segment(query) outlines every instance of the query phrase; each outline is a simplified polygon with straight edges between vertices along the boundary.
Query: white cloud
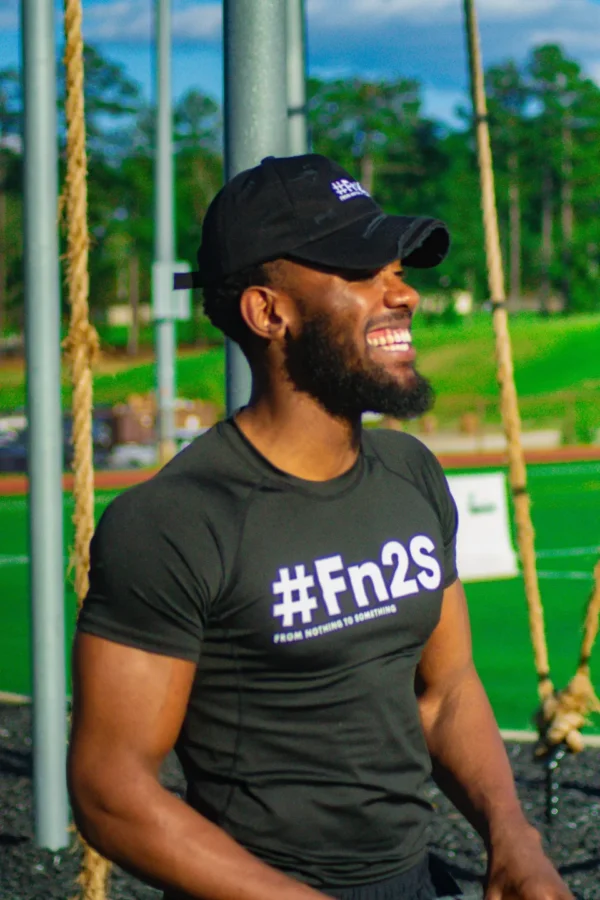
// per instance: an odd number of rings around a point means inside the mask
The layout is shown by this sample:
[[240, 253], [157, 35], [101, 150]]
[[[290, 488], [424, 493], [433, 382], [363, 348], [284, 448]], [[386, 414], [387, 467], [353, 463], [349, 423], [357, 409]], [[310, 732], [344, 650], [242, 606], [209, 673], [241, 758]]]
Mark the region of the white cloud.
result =
[[[107, 41], [123, 43], [147, 42], [152, 38], [153, 22], [153, 4], [148, 0], [109, 0], [109, 2], [93, 2], [84, 6], [84, 31], [86, 39], [93, 41]], [[220, 2], [201, 3], [195, 2], [183, 2], [174, 3], [171, 22], [174, 42], [189, 41], [213, 41], [221, 38], [222, 7]]]
[[184, 40], [217, 40], [221, 38], [222, 20], [222, 7], [220, 3], [191, 4], [173, 11], [173, 34], [175, 39]]
[[8, 32], [17, 30], [19, 26], [18, 5], [17, 0], [0, 0], [0, 31]]
[[594, 29], [588, 30], [579, 30], [571, 28], [558, 28], [549, 29], [541, 29], [533, 31], [531, 35], [531, 40], [534, 45], [547, 44], [558, 44], [565, 47], [568, 47], [571, 52], [600, 51], [600, 32]]
[[[344, 3], [336, 4], [328, 0], [308, 0], [308, 20], [316, 28], [334, 28], [345, 30], [393, 24], [421, 25], [427, 23], [439, 25], [445, 22], [456, 21], [462, 17], [462, 4], [457, 0], [348, 0]], [[479, 0], [477, 8], [479, 17], [482, 22], [499, 21], [504, 22], [535, 18], [557, 9], [562, 0]]]
[[600, 59], [596, 59], [588, 64], [585, 68], [586, 74], [594, 81], [600, 86]]
[[548, 14], [557, 9], [564, 0], [479, 0], [479, 14], [482, 21], [505, 21], [527, 19], [532, 19], [538, 16]]
[[85, 6], [83, 14], [83, 29], [86, 40], [95, 41], [146, 41], [150, 39], [152, 18], [150, 4], [141, 0], [114, 0], [106, 3], [93, 3]]

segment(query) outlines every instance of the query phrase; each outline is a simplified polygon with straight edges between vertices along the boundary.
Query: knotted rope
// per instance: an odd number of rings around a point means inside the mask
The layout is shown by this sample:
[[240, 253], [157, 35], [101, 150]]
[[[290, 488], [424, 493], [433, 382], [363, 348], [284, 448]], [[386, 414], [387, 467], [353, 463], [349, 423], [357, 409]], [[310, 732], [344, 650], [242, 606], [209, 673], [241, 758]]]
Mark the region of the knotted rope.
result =
[[527, 479], [521, 436], [521, 423], [514, 377], [511, 343], [507, 319], [505, 286], [495, 196], [494, 176], [481, 52], [476, 15], [473, 0], [464, 0], [464, 4], [469, 50], [471, 85], [480, 176], [489, 288], [492, 300], [501, 414], [507, 441], [510, 485], [514, 504], [518, 547], [522, 565], [536, 670], [538, 675], [538, 693], [542, 703], [554, 694], [554, 689], [550, 677], [543, 608], [539, 588], [536, 565], [533, 524], [531, 518]]
[[600, 607], [599, 566], [596, 567], [596, 588], [588, 605], [583, 646], [576, 675], [564, 690], [557, 692], [551, 680], [543, 610], [536, 567], [535, 536], [530, 511], [530, 502], [521, 436], [521, 425], [515, 383], [506, 305], [506, 298], [495, 195], [494, 176], [481, 52], [474, 0], [464, 0], [465, 19], [469, 49], [471, 85], [480, 176], [489, 286], [493, 307], [493, 320], [496, 339], [497, 377], [500, 389], [500, 406], [508, 448], [509, 476], [514, 505], [518, 547], [522, 566], [535, 665], [538, 677], [538, 693], [540, 705], [536, 718], [540, 737], [536, 750], [537, 755], [542, 756], [552, 747], [564, 742], [575, 753], [583, 748], [583, 739], [579, 731], [590, 712], [600, 711], [600, 703], [591, 684], [588, 662], [597, 631]]
[[593, 646], [597, 637], [600, 609], [600, 559], [594, 569], [594, 586], [588, 601], [584, 623], [584, 633], [576, 673], [566, 688], [547, 698], [538, 713], [538, 725], [540, 732], [540, 738], [535, 751], [537, 756], [544, 756], [550, 748], [564, 742], [572, 752], [580, 752], [584, 746], [584, 739], [579, 730], [587, 723], [589, 714], [600, 711], [600, 703], [591, 681], [589, 663]]
[[[89, 321], [89, 288], [88, 259], [89, 239], [87, 221], [87, 169], [81, 0], [64, 0], [64, 10], [66, 87], [67, 165], [63, 202], [67, 226], [67, 274], [68, 296], [71, 311], [69, 333], [64, 343], [65, 353], [70, 365], [73, 388], [72, 408], [73, 412], [74, 478], [74, 508], [75, 544], [73, 553], [75, 570], [75, 590], [80, 607], [88, 591], [89, 547], [94, 528], [94, 485], [92, 423], [92, 367], [99, 351], [98, 335]], [[83, 868], [79, 878], [83, 900], [106, 900], [105, 886], [110, 864], [84, 842]]]

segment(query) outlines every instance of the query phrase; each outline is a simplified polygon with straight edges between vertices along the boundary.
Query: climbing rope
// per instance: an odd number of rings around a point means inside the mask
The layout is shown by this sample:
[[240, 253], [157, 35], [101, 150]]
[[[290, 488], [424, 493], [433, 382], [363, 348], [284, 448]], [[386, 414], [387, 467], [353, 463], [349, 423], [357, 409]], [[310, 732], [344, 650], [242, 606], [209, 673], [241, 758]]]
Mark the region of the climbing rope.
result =
[[600, 611], [600, 559], [594, 567], [594, 586], [588, 600], [584, 622], [582, 643], [576, 672], [567, 687], [551, 696], [542, 708], [538, 723], [540, 738], [535, 751], [537, 756], [544, 756], [550, 748], [564, 742], [572, 752], [580, 752], [583, 748], [585, 742], [579, 730], [586, 724], [589, 713], [595, 712], [600, 713], [600, 701], [596, 695], [591, 679], [589, 664], [593, 647], [597, 636]]
[[511, 343], [507, 320], [505, 286], [495, 196], [494, 177], [482, 62], [475, 8], [472, 0], [464, 0], [469, 48], [471, 83], [480, 174], [489, 286], [493, 307], [493, 321], [496, 341], [497, 375], [500, 391], [500, 403], [502, 419], [507, 440], [510, 484], [514, 503], [518, 545], [522, 564], [536, 669], [538, 674], [538, 693], [542, 703], [553, 694], [554, 690], [550, 677], [543, 611], [536, 568], [533, 524], [531, 519], [526, 470], [521, 438], [521, 423], [514, 377]]
[[[81, 0], [64, 0], [66, 91], [67, 151], [66, 178], [62, 201], [67, 233], [67, 281], [70, 310], [70, 323], [68, 336], [64, 343], [65, 354], [70, 365], [73, 390], [72, 404], [74, 459], [74, 507], [75, 543], [73, 553], [75, 573], [75, 589], [79, 608], [84, 601], [89, 585], [89, 547], [94, 529], [94, 481], [92, 427], [92, 367], [99, 351], [98, 335], [89, 320], [88, 230], [87, 221], [87, 169], [84, 88], [84, 78]], [[110, 864], [84, 842], [83, 863], [79, 881], [82, 888], [82, 900], [106, 900], [105, 887]]]
[[495, 195], [494, 176], [481, 51], [474, 0], [463, 0], [469, 53], [471, 86], [480, 175], [489, 287], [492, 300], [501, 413], [507, 441], [510, 483], [514, 505], [518, 547], [522, 566], [535, 665], [538, 678], [538, 692], [540, 707], [536, 717], [540, 738], [536, 750], [537, 756], [543, 756], [553, 747], [564, 742], [575, 753], [584, 747], [580, 731], [589, 713], [600, 710], [600, 704], [594, 692], [589, 673], [589, 659], [597, 631], [600, 606], [600, 589], [597, 582], [586, 616], [584, 641], [576, 674], [566, 689], [556, 692], [551, 679], [543, 610], [536, 567], [535, 535], [531, 517], [526, 470], [521, 438], [521, 423], [514, 377], [511, 345], [506, 307], [506, 298]]

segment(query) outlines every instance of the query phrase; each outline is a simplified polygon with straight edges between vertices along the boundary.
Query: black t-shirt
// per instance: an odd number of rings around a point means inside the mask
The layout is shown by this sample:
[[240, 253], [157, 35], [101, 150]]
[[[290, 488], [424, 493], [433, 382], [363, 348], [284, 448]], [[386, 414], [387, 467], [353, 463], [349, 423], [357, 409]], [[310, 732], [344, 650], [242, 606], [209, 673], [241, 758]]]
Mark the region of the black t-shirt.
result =
[[350, 471], [328, 482], [308, 482], [277, 470], [253, 448], [231, 420], [202, 435], [154, 477], [122, 494], [106, 509], [93, 539], [89, 593], [79, 618], [78, 629], [127, 645], [196, 662], [198, 670], [176, 750], [188, 781], [188, 802], [265, 862], [316, 887], [355, 885], [386, 879], [411, 868], [423, 857], [430, 811], [422, 788], [431, 769], [414, 691], [415, 670], [424, 645], [438, 621], [444, 588], [457, 578], [455, 560], [456, 510], [438, 461], [419, 441], [402, 433], [380, 430], [363, 433], [361, 454]]

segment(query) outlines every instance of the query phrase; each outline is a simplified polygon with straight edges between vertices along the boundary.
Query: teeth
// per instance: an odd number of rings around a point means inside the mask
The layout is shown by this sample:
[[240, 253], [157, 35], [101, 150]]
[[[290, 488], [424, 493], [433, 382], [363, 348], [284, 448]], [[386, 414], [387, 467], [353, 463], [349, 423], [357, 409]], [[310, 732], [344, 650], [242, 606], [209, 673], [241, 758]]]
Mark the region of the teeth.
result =
[[395, 343], [392, 345], [387, 345], [381, 348], [384, 352], [390, 352], [407, 351], [410, 346], [408, 343], [403, 342], [401, 343]]
[[367, 337], [367, 342], [369, 346], [386, 348], [393, 347], [396, 349], [407, 349], [412, 343], [412, 339], [410, 331], [406, 329], [398, 329], [394, 330], [388, 329], [382, 334]]

